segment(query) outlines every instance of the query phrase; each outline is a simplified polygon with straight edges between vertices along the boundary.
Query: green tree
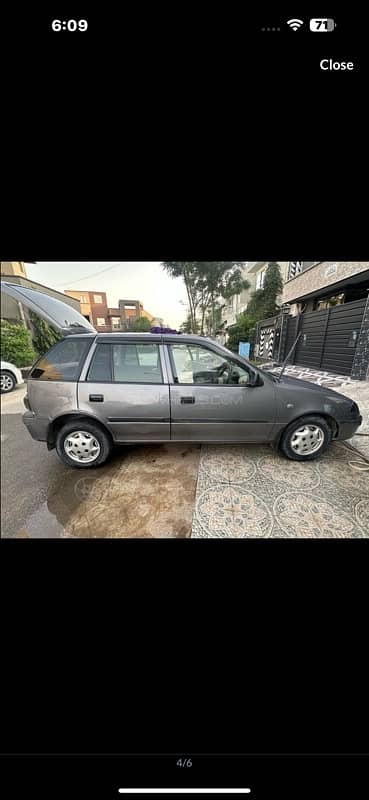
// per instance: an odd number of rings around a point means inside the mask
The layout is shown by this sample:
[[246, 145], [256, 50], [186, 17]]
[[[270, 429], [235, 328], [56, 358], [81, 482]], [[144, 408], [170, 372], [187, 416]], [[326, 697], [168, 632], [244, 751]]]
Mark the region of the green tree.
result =
[[32, 337], [33, 345], [37, 354], [41, 356], [45, 354], [61, 337], [61, 336], [55, 329], [33, 312], [30, 312], [30, 316], [33, 328]]
[[213, 315], [213, 310], [211, 309], [205, 320], [205, 325], [206, 333], [209, 333], [211, 335], [216, 334], [222, 323], [222, 311], [225, 305], [216, 304]]
[[140, 317], [136, 319], [135, 319], [132, 324], [130, 328], [131, 331], [136, 332], [147, 332], [150, 330], [151, 326], [151, 322], [145, 317]]
[[203, 336], [206, 317], [210, 313], [210, 332], [214, 334], [216, 327], [216, 309], [221, 298], [229, 299], [234, 295], [249, 287], [248, 281], [243, 279], [242, 272], [242, 262], [206, 262], [163, 262], [161, 266], [173, 277], [183, 277], [188, 297], [192, 333], [197, 333], [198, 328], [196, 314], [199, 310], [201, 316], [200, 327], [200, 332]]
[[246, 311], [238, 315], [236, 323], [229, 331], [227, 343], [227, 347], [234, 352], [238, 352], [238, 346], [240, 341], [247, 341], [251, 342], [253, 339], [255, 328], [255, 319]]
[[184, 282], [187, 294], [188, 300], [191, 323], [191, 333], [197, 333], [197, 328], [196, 313], [201, 297], [200, 289], [197, 284], [197, 279], [196, 262], [173, 262], [162, 262], [162, 266], [169, 275], [174, 278], [182, 278]]
[[13, 363], [16, 367], [24, 367], [28, 366], [34, 362], [36, 355], [32, 347], [30, 332], [25, 328], [23, 324], [11, 324], [5, 320], [1, 320], [1, 358], [6, 361]]
[[187, 334], [191, 334], [192, 332], [192, 325], [191, 316], [192, 315], [188, 314], [186, 319], [180, 326], [179, 330], [183, 333]]
[[243, 262], [236, 262], [229, 261], [225, 262], [196, 262], [197, 284], [201, 296], [202, 326], [202, 333], [205, 315], [210, 312], [210, 332], [214, 335], [216, 328], [216, 310], [219, 306], [221, 298], [228, 300], [235, 295], [239, 294], [244, 290], [249, 288], [249, 282], [243, 278], [242, 271]]
[[277, 302], [278, 295], [282, 294], [283, 288], [283, 282], [279, 265], [275, 262], [270, 262], [267, 267], [265, 275], [263, 288], [257, 290], [253, 293], [247, 308], [247, 313], [256, 319], [254, 320], [259, 320], [273, 316], [279, 311], [280, 307]]

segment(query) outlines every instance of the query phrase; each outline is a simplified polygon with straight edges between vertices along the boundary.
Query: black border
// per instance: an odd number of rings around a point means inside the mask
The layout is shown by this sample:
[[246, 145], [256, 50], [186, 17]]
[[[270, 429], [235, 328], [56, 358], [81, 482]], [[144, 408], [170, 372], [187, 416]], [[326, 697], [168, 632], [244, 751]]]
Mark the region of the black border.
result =
[[[312, 798], [324, 800], [342, 800], [348, 797], [362, 797], [362, 791], [366, 783], [366, 759], [359, 756], [336, 756], [332, 754], [321, 756], [250, 756], [246, 754], [201, 754], [185, 751], [180, 753], [131, 755], [57, 757], [53, 756], [23, 757], [2, 759], [3, 783], [10, 778], [11, 796], [21, 797], [30, 795], [42, 798], [77, 797], [81, 800], [100, 799], [119, 800], [118, 788], [149, 787], [250, 788], [250, 800], [268, 800], [272, 797], [282, 798], [286, 800]], [[185, 758], [191, 762], [190, 768], [176, 766]], [[174, 799], [176, 794], [158, 796]], [[199, 800], [203, 795], [197, 794], [193, 797]], [[138, 795], [127, 795], [132, 800]], [[224, 795], [230, 800], [233, 795]], [[208, 795], [214, 800], [217, 796]], [[148, 800], [150, 795], [142, 796]]]
[[[68, 47], [50, 35], [47, 46], [39, 23], [41, 8], [5, 7], [3, 61], [8, 67], [3, 181], [2, 260], [95, 260], [250, 259], [365, 260], [368, 254], [364, 169], [367, 133], [364, 116], [367, 27], [352, 2], [344, 13], [351, 33], [337, 57], [359, 53], [360, 71], [355, 81], [312, 72], [308, 61], [302, 75], [288, 59], [280, 40], [257, 38], [249, 21], [231, 30], [221, 7], [222, 59], [214, 58], [215, 28], [186, 39], [185, 19], [168, 41], [168, 26], [163, 24], [160, 44], [152, 26], [139, 25], [139, 49], [98, 7], [99, 26], [109, 33], [108, 71], [103, 70], [105, 53], [92, 48], [87, 71], [78, 40], [69, 39]], [[179, 542], [75, 542], [72, 549], [57, 541], [3, 540], [2, 601], [4, 696], [2, 710], [3, 752], [90, 751], [152, 751], [151, 739], [160, 753], [180, 748], [224, 752], [361, 752], [366, 738], [366, 541], [246, 542], [196, 543], [196, 547]], [[260, 65], [267, 52], [271, 59], [263, 70]], [[190, 51], [191, 63], [177, 55]], [[42, 763], [43, 774], [56, 774]], [[198, 80], [205, 66], [206, 82]], [[113, 124], [124, 113], [124, 124]], [[130, 77], [122, 89], [122, 74]], [[82, 83], [76, 92], [76, 74]]]

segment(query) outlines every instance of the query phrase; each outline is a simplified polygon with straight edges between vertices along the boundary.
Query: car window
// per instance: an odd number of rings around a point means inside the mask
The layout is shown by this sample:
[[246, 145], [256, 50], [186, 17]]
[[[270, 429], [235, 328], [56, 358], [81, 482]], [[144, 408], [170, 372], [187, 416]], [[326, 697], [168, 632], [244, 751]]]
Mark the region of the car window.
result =
[[[149, 343], [128, 344], [111, 344], [112, 349], [110, 361], [112, 372], [112, 381], [126, 383], [163, 383], [158, 345]], [[103, 361], [103, 353], [98, 357]], [[88, 379], [91, 380], [90, 373]], [[97, 349], [103, 346], [99, 345]]]
[[79, 337], [75, 339], [66, 338], [57, 343], [52, 349], [37, 361], [30, 375], [30, 379], [53, 381], [77, 381], [86, 355], [93, 341]]
[[111, 348], [111, 344], [98, 344], [95, 350], [87, 376], [87, 381], [92, 382], [112, 382], [112, 369]]
[[241, 385], [249, 383], [250, 377], [250, 371], [233, 360], [218, 354], [204, 347], [196, 345], [179, 344], [170, 346], [173, 364], [178, 383], [185, 384], [192, 384]]

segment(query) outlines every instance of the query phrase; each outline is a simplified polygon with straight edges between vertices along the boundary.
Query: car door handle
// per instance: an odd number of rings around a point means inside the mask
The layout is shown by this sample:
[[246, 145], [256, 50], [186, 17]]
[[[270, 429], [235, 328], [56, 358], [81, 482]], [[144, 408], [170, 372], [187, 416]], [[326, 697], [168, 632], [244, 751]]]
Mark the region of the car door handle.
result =
[[186, 397], [181, 397], [181, 403], [184, 404], [194, 404], [195, 402], [195, 398], [191, 396], [184, 396]]
[[90, 394], [89, 397], [89, 401], [92, 402], [104, 402], [104, 396], [100, 394]]

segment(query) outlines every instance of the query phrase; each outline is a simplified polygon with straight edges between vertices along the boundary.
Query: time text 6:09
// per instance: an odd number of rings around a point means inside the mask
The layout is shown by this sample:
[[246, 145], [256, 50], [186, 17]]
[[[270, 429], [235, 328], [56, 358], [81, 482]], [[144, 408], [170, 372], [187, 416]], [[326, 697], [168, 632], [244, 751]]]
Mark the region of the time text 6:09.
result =
[[53, 31], [67, 30], [71, 32], [78, 30], [81, 31], [86, 31], [88, 26], [87, 20], [83, 19], [77, 21], [73, 19], [63, 21], [55, 19], [52, 22], [51, 26]]

